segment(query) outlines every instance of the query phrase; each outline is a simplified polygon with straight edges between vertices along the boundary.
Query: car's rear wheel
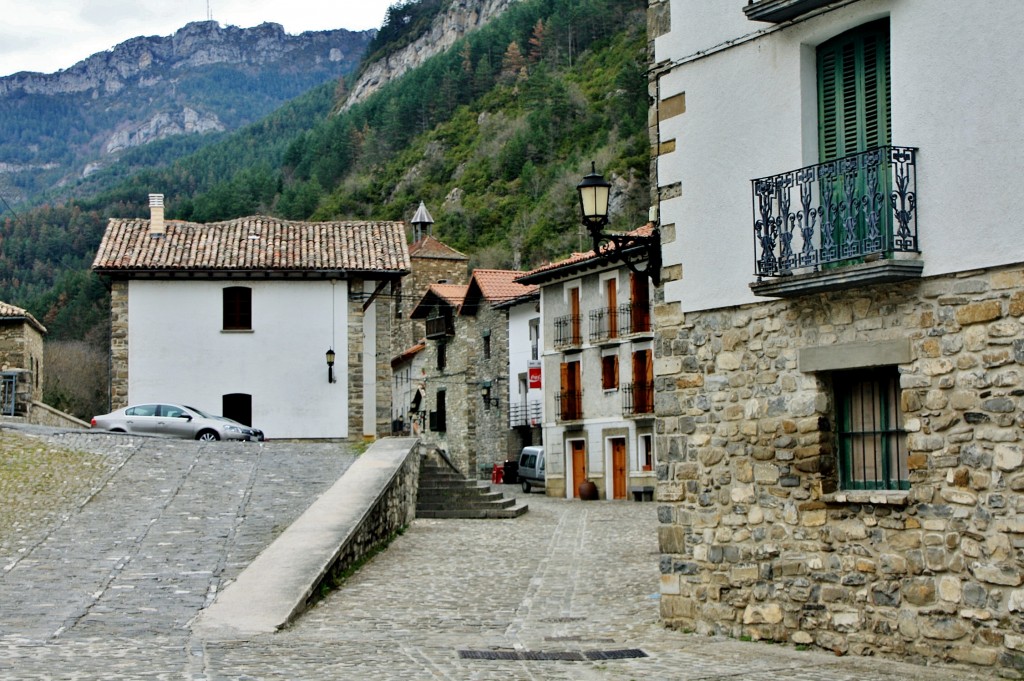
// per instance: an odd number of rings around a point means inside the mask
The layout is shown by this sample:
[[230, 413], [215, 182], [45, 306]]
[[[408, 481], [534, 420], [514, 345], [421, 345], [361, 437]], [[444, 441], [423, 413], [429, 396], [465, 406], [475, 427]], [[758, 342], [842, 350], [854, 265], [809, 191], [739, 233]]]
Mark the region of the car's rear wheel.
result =
[[529, 493], [531, 488], [530, 483], [524, 480], [521, 484], [523, 492], [525, 493]]
[[200, 441], [207, 442], [216, 441], [220, 439], [219, 435], [215, 431], [209, 430], [204, 430], [197, 434], [196, 439]]

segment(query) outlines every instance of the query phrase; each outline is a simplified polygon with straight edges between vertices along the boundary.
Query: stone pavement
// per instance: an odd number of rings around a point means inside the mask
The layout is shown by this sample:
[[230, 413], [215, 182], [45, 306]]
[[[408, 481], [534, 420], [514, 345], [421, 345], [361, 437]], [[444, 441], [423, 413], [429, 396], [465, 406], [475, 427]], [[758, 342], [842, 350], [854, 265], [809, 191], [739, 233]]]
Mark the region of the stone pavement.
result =
[[117, 437], [104, 442], [80, 435], [81, 449], [107, 450], [117, 463], [111, 475], [87, 502], [43, 530], [36, 544], [13, 557], [0, 555], [0, 679], [403, 679], [628, 679], [832, 681], [896, 681], [927, 674], [930, 681], [985, 679], [984, 671], [957, 667], [919, 667], [885, 659], [844, 657], [782, 645], [746, 642], [668, 631], [658, 625], [656, 503], [574, 502], [529, 495], [530, 513], [513, 520], [416, 520], [404, 534], [287, 630], [243, 640], [204, 639], [191, 632], [188, 624], [231, 578], [353, 460], [335, 446], [319, 443], [213, 444]]

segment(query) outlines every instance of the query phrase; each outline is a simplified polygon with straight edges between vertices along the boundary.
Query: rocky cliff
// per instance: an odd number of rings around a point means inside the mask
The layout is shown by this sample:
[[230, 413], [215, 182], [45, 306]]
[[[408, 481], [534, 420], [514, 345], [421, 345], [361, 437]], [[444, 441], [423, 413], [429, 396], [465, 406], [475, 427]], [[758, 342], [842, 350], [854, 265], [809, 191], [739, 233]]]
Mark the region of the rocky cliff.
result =
[[503, 12], [518, 0], [453, 0], [449, 8], [438, 15], [427, 32], [407, 46], [383, 59], [378, 60], [366, 66], [350, 89], [348, 97], [339, 109], [344, 110], [365, 99], [393, 79], [422, 64], [431, 57], [447, 50], [459, 39], [469, 32], [479, 28]]
[[320, 84], [346, 75], [356, 68], [375, 31], [336, 30], [288, 35], [279, 24], [267, 23], [247, 29], [207, 21], [188, 24], [170, 36], [136, 37], [54, 74], [23, 72], [0, 78], [0, 179], [7, 188], [7, 197], [16, 201], [87, 175], [115, 162], [120, 152], [170, 137], [233, 130], [264, 117], [283, 103]]

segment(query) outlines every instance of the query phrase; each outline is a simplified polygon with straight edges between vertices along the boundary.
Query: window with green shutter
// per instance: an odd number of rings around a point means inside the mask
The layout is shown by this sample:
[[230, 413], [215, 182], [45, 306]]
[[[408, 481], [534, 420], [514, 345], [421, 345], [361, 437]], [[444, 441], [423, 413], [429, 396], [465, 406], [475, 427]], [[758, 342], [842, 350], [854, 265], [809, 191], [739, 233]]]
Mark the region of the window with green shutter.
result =
[[[863, 255], [883, 250], [884, 242], [879, 235], [891, 232], [891, 212], [887, 208], [886, 198], [889, 193], [888, 153], [863, 154], [875, 148], [890, 146], [891, 94], [889, 71], [889, 20], [882, 20], [848, 31], [819, 46], [817, 54], [819, 109], [819, 161], [829, 164], [820, 171], [824, 225], [831, 225], [823, 235], [821, 260], [826, 268], [860, 262]], [[875, 224], [870, 229], [866, 221], [869, 214]]]
[[817, 56], [819, 87], [819, 159], [822, 163], [877, 147], [891, 144], [891, 92], [889, 72], [889, 21], [883, 20], [866, 25], [843, 34], [819, 46]]

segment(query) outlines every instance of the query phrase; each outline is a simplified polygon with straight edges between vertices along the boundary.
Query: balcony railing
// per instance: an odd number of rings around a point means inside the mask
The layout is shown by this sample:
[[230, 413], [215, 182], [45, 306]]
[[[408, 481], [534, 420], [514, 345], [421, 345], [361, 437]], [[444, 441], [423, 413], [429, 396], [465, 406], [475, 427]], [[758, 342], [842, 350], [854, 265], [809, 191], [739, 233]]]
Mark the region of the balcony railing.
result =
[[564, 392], [556, 393], [555, 398], [556, 405], [558, 409], [558, 421], [573, 421], [583, 419], [582, 406], [582, 391], [571, 391]]
[[905, 147], [879, 147], [863, 153], [752, 181], [752, 195], [754, 215], [755, 273], [758, 279], [815, 272], [842, 264], [854, 264], [875, 258], [891, 258], [894, 253], [918, 253], [919, 249], [916, 215], [916, 149]]
[[626, 416], [639, 416], [650, 415], [654, 413], [654, 385], [651, 383], [631, 383], [622, 386], [623, 400], [623, 414]]
[[582, 336], [581, 332], [582, 318], [580, 315], [566, 315], [554, 319], [554, 348], [559, 349], [578, 347], [582, 345]]
[[543, 414], [542, 403], [538, 400], [534, 400], [528, 402], [511, 404], [509, 412], [509, 423], [510, 427], [537, 426], [541, 425]]
[[616, 305], [612, 307], [602, 308], [591, 310], [589, 314], [590, 322], [590, 343], [601, 343], [618, 338], [619, 332], [619, 309]]
[[622, 337], [640, 334], [646, 334], [651, 332], [651, 322], [649, 305], [644, 304], [634, 303], [627, 303], [619, 306], [618, 314], [619, 324], [619, 335]]

